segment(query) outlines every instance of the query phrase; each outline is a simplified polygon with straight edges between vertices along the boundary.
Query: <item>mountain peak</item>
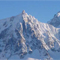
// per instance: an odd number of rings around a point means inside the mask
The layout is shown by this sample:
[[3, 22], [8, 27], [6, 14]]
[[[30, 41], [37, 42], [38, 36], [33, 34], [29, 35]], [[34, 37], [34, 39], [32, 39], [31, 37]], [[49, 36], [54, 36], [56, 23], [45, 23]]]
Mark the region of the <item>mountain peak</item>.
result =
[[60, 10], [57, 14], [57, 17], [60, 17]]
[[24, 11], [23, 9], [22, 14], [25, 14], [25, 10]]
[[[22, 12], [22, 13], [14, 17], [8, 18], [10, 19], [0, 20], [0, 60], [12, 60], [12, 59], [14, 60], [16, 58], [19, 60], [37, 60], [35, 59], [39, 60], [41, 59], [42, 60], [53, 60], [50, 58], [56, 57], [57, 58], [59, 57], [60, 55], [58, 56], [57, 54], [57, 57], [56, 56], [56, 55], [55, 51], [56, 52], [60, 54], [59, 51], [60, 53], [60, 29], [58, 29], [49, 24], [39, 22], [37, 19], [32, 16], [27, 14], [27, 12], [26, 14], [24, 9]], [[34, 58], [34, 59], [28, 59], [29, 57]], [[36, 53], [38, 56], [39, 57], [36, 57]], [[52, 55], [53, 53], [53, 57], [51, 57]], [[15, 56], [14, 57], [14, 58], [11, 57]], [[28, 57], [27, 58], [27, 59], [24, 58]], [[57, 21], [56, 23], [58, 24]]]
[[60, 25], [60, 10], [58, 13], [57, 11], [57, 15], [56, 13], [53, 18], [49, 21], [47, 22], [50, 24], [56, 27], [59, 27]]

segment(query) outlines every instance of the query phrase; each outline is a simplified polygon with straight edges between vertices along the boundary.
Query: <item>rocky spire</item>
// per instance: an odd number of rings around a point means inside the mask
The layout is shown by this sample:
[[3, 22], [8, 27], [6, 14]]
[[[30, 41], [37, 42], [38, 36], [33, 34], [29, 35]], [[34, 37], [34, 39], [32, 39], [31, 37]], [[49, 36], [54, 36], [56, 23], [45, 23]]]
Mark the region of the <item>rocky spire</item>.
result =
[[24, 11], [23, 9], [22, 14], [25, 14], [25, 10]]

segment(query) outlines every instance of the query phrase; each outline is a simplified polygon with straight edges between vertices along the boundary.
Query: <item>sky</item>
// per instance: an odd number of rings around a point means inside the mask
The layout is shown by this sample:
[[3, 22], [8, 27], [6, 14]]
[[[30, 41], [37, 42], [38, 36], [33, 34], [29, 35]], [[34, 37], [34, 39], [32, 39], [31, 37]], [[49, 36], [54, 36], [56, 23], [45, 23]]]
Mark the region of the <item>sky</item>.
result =
[[37, 20], [38, 18], [38, 21], [46, 23], [46, 22], [50, 20], [55, 16], [53, 15], [60, 11], [60, 1], [0, 1], [0, 19], [4, 19], [9, 17], [18, 15], [18, 14], [22, 13], [22, 12], [24, 9], [26, 13], [31, 15], [35, 17]]

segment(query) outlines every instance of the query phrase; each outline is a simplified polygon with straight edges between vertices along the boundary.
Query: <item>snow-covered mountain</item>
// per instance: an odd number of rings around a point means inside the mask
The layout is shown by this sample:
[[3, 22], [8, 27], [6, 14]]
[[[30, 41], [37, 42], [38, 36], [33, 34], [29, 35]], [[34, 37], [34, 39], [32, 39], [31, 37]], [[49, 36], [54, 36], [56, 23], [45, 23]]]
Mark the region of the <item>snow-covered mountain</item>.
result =
[[55, 27], [51, 25], [46, 23], [42, 23], [40, 22], [34, 17], [30, 15], [28, 15], [24, 10], [22, 13], [16, 16], [12, 16], [12, 17], [0, 20], [0, 60], [7, 60], [5, 59], [10, 60], [60, 60], [60, 56], [59, 58], [60, 52], [60, 28], [55, 28]]
[[56, 14], [55, 14], [53, 18], [49, 21], [47, 22], [50, 24], [54, 26], [55, 27], [60, 28], [60, 11]]

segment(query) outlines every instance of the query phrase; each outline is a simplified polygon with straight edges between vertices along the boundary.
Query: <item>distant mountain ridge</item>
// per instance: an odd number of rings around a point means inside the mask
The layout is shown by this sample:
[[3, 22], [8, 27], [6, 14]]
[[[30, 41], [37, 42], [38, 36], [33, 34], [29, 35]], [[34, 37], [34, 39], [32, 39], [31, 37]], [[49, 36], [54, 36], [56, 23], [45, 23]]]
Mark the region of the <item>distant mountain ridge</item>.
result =
[[55, 14], [53, 18], [49, 21], [47, 22], [50, 24], [58, 28], [60, 28], [60, 11], [56, 14]]
[[[49, 24], [45, 23], [43, 23], [39, 22], [36, 18], [30, 15], [29, 15], [23, 10], [21, 14], [19, 14], [19, 15], [4, 19], [0, 20], [0, 60], [7, 60], [5, 59], [10, 60], [18, 60], [16, 59], [21, 60], [37, 60], [35, 59], [40, 60], [55, 60], [55, 59], [59, 60], [60, 59], [59, 55], [60, 57], [60, 28], [53, 27], [57, 25], [52, 24], [50, 26], [50, 22]], [[56, 55], [57, 53], [57, 57]], [[18, 57], [20, 58], [17, 58]]]

